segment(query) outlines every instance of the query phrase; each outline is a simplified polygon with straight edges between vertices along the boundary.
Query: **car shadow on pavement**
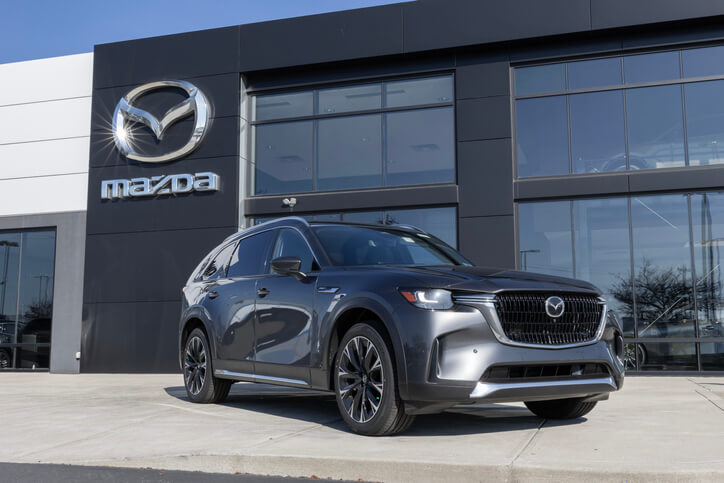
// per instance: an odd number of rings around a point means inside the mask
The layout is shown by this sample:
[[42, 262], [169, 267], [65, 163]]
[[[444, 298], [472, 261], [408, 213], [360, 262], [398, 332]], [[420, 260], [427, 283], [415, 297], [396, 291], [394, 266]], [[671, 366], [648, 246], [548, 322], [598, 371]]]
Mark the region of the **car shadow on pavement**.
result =
[[[473, 404], [457, 406], [440, 414], [422, 415], [418, 416], [411, 428], [400, 436], [449, 436], [505, 432], [539, 428], [544, 425], [548, 427], [579, 424], [586, 421], [586, 417], [567, 421], [546, 421], [534, 415], [522, 405], [504, 404]], [[294, 419], [322, 425], [345, 432], [351, 432], [340, 417], [334, 395], [330, 393], [261, 384], [246, 383], [233, 385], [227, 399], [219, 405], [276, 416]], [[189, 402], [183, 385], [164, 388], [168, 395]]]

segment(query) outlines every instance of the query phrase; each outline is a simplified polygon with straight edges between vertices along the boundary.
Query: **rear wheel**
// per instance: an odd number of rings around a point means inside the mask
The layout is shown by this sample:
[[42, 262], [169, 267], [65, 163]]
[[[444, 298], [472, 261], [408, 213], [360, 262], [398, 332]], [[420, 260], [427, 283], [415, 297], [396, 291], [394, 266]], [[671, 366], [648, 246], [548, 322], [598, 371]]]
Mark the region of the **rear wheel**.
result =
[[10, 353], [4, 349], [0, 349], [0, 369], [4, 369], [9, 368], [11, 364], [11, 360]]
[[232, 381], [213, 377], [213, 365], [209, 342], [204, 332], [197, 328], [191, 332], [184, 347], [184, 358], [183, 368], [184, 382], [187, 394], [190, 400], [195, 403], [213, 403], [222, 402], [228, 394]]
[[539, 401], [525, 402], [525, 404], [531, 412], [542, 418], [551, 419], [572, 419], [580, 417], [590, 412], [595, 406], [597, 402], [584, 402], [579, 398], [572, 398], [568, 399], [564, 399], [544, 401]]
[[345, 422], [354, 432], [365, 435], [375, 436], [392, 435], [408, 429], [415, 417], [404, 414], [404, 406], [399, 396], [392, 356], [391, 345], [375, 327], [375, 321], [355, 325], [347, 332], [341, 341], [334, 365], [335, 377], [335, 391], [338, 407]]

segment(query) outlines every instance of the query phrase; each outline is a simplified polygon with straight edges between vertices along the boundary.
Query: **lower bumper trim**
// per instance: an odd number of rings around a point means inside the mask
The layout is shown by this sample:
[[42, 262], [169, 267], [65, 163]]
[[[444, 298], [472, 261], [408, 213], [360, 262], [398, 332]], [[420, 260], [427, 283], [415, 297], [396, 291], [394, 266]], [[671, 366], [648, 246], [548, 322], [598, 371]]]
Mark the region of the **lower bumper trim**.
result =
[[554, 381], [544, 381], [501, 383], [492, 383], [478, 382], [470, 395], [470, 399], [504, 400], [510, 398], [510, 400], [524, 400], [527, 395], [531, 398], [548, 397], [553, 400], [557, 396], [561, 398], [592, 394], [613, 392], [617, 390], [616, 384], [612, 377]]

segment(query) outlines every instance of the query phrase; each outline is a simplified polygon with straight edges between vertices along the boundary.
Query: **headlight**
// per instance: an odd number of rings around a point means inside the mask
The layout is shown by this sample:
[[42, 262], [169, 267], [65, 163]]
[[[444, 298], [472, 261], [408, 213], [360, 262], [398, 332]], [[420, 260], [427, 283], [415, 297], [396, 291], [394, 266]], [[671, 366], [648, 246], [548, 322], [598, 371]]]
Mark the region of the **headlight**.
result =
[[441, 289], [400, 289], [400, 293], [408, 302], [417, 307], [430, 310], [442, 310], [449, 309], [453, 307], [452, 295], [449, 291]]

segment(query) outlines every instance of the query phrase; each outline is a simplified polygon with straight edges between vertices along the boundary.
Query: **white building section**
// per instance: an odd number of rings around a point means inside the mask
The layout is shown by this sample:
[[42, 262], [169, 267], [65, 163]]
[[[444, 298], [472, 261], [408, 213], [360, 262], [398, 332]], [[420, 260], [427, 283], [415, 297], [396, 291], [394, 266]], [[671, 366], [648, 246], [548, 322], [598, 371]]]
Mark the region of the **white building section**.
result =
[[37, 214], [86, 210], [89, 157], [93, 53], [82, 54], [7, 64], [0, 64], [0, 216]]

